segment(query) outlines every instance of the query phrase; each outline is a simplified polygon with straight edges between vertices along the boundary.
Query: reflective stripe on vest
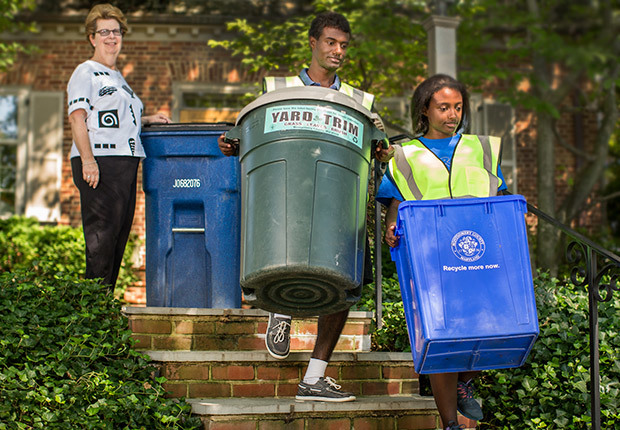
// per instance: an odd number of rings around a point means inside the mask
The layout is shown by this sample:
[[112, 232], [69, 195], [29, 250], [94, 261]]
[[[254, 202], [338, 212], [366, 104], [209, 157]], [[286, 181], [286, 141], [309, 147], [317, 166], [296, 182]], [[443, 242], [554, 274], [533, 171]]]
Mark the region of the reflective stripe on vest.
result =
[[389, 163], [389, 169], [395, 184], [405, 200], [421, 200], [472, 197], [488, 197], [497, 195], [497, 189], [501, 185], [501, 181], [497, 175], [501, 150], [501, 138], [488, 136], [462, 135], [456, 146], [451, 162], [450, 172], [440, 159], [417, 138], [400, 146], [395, 144], [395, 151], [393, 159]]
[[[282, 88], [301, 86], [305, 86], [305, 85], [299, 76], [293, 76], [289, 77], [265, 77], [263, 81], [263, 91], [268, 92]], [[355, 88], [345, 83], [341, 83], [339, 91], [347, 95], [355, 100], [370, 111], [372, 108], [374, 101], [374, 95], [365, 92]]]

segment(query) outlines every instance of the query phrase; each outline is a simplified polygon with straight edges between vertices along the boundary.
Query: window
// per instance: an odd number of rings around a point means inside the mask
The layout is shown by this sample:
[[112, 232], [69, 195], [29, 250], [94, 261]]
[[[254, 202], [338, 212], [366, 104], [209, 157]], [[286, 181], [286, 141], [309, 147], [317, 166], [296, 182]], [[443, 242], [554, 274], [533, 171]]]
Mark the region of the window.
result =
[[259, 90], [258, 86], [238, 85], [222, 85], [191, 83], [174, 83], [173, 88], [174, 102], [172, 116], [174, 122], [187, 123], [208, 123], [225, 122], [234, 123], [242, 108], [258, 96]]
[[62, 155], [63, 109], [64, 92], [32, 91], [27, 87], [0, 87], [0, 217], [6, 217], [17, 214], [34, 217], [43, 222], [57, 222], [60, 216], [60, 186]]
[[25, 145], [25, 131], [21, 129], [26, 123], [26, 92], [19, 89], [0, 89], [0, 217], [6, 217], [20, 212], [23, 201], [22, 187], [23, 181], [22, 171], [19, 170]]
[[497, 136], [502, 139], [502, 150], [501, 169], [510, 193], [517, 193], [517, 177], [516, 154], [516, 147], [514, 125], [514, 109], [510, 105], [483, 98], [480, 94], [472, 94], [470, 100], [471, 104], [472, 122], [470, 125], [470, 133], [475, 134]]
[[18, 112], [17, 97], [14, 95], [4, 95], [0, 97], [0, 216], [5, 216], [14, 212], [15, 208], [15, 185], [17, 161], [17, 116]]

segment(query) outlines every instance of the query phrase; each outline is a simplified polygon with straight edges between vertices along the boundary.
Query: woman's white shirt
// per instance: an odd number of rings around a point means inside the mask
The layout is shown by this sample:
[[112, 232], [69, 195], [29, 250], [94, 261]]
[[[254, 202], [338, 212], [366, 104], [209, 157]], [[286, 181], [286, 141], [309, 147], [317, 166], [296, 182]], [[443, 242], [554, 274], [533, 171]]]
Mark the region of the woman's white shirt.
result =
[[[75, 69], [67, 85], [68, 115], [78, 109], [85, 109], [87, 116], [86, 121], [91, 148], [94, 156], [134, 156], [144, 158], [145, 154], [140, 138], [143, 105], [141, 101], [129, 86], [120, 72], [109, 68], [95, 61], [87, 60]], [[80, 156], [74, 141], [70, 153], [71, 158]]]

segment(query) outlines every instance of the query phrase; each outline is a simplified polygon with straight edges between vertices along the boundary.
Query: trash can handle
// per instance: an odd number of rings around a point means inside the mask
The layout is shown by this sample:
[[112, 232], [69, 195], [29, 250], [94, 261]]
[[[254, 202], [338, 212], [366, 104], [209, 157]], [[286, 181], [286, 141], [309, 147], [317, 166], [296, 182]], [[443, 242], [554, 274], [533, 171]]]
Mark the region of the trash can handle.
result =
[[237, 140], [235, 141], [239, 141], [240, 137], [240, 126], [236, 126], [226, 131], [225, 135], [225, 139], [227, 142]]
[[371, 141], [374, 142], [379, 142], [381, 141], [384, 146], [386, 149], [388, 144], [389, 146], [389, 141], [385, 132], [375, 127], [372, 127], [372, 132]]
[[240, 127], [236, 126], [227, 131], [224, 136], [224, 141], [227, 143], [231, 144], [235, 148], [234, 155], [238, 155], [239, 154], [240, 132]]

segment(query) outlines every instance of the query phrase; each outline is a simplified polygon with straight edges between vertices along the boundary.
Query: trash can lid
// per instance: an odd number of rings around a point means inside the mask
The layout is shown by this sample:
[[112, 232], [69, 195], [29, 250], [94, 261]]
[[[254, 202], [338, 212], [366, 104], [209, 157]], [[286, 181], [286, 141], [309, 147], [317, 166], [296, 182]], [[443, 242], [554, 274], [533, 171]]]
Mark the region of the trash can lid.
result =
[[217, 123], [170, 123], [166, 124], [160, 123], [146, 124], [142, 126], [142, 131], [211, 131], [216, 130], [227, 131], [235, 125], [228, 122], [219, 122]]
[[367, 117], [372, 120], [372, 113], [357, 101], [343, 93], [327, 88], [315, 86], [299, 86], [294, 87], [283, 88], [268, 92], [260, 96], [255, 100], [244, 107], [240, 112], [236, 121], [236, 126], [240, 123], [243, 117], [251, 111], [264, 105], [287, 100], [316, 100], [339, 104], [356, 110]]

